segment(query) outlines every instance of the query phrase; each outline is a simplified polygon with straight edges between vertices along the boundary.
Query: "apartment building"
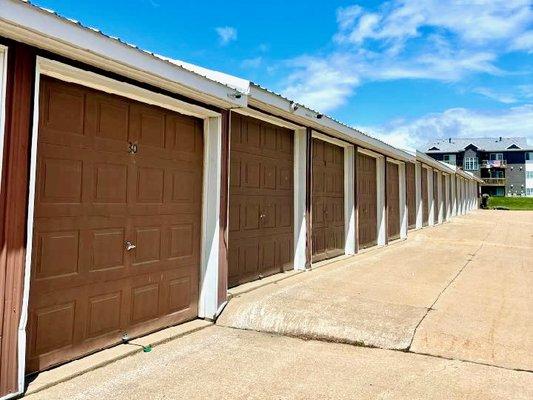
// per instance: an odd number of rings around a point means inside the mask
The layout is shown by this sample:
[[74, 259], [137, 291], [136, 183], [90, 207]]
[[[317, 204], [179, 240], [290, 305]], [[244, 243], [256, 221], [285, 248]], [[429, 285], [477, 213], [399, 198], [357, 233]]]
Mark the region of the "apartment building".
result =
[[492, 196], [533, 196], [533, 146], [529, 145], [526, 137], [494, 137], [492, 138], [456, 138], [438, 139], [427, 144], [423, 151], [434, 159], [456, 166], [475, 175], [483, 180], [481, 191]]

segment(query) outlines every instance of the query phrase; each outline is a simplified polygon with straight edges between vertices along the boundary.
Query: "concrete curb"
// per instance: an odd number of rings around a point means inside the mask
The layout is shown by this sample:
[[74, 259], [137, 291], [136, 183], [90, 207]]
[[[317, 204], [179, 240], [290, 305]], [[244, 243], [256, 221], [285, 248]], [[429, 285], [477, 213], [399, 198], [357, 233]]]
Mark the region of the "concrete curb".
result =
[[143, 346], [150, 346], [154, 347], [182, 337], [213, 325], [213, 322], [197, 319], [186, 323], [164, 329], [131, 341], [127, 344], [122, 344], [97, 352], [93, 354], [68, 363], [27, 378], [27, 385], [24, 396], [34, 394], [89, 372], [105, 366], [138, 353], [143, 352]]

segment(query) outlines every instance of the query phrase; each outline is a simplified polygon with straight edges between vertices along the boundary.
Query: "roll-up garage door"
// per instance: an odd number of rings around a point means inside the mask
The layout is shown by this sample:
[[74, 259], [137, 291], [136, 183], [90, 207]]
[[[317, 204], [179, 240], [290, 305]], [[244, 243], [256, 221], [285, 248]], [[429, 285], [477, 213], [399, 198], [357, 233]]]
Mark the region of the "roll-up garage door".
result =
[[446, 181], [446, 175], [442, 174], [441, 179], [441, 187], [442, 187], [441, 191], [442, 195], [443, 211], [443, 221], [446, 220], [447, 208], [447, 200]]
[[293, 264], [293, 212], [294, 208], [293, 189], [293, 131], [249, 117], [232, 114], [231, 127], [230, 160], [229, 231], [228, 245], [229, 249], [229, 287], [233, 286], [292, 268]]
[[416, 227], [416, 193], [415, 170], [415, 164], [411, 163], [406, 163], [406, 192], [408, 211], [408, 225], [410, 229]]
[[387, 171], [386, 175], [387, 179], [387, 190], [388, 230], [388, 236], [389, 240], [399, 239], [400, 235], [400, 220], [399, 197], [399, 169], [397, 164], [391, 162], [387, 162]]
[[437, 171], [433, 171], [433, 194], [434, 214], [434, 219], [433, 217], [434, 224], [438, 224], [439, 207], [438, 186], [438, 178], [439, 172]]
[[375, 158], [358, 152], [357, 159], [357, 179], [358, 213], [359, 241], [359, 247], [364, 248], [372, 246], [377, 244], [377, 185], [376, 168], [377, 164]]
[[421, 191], [422, 199], [423, 221], [423, 226], [427, 226], [429, 221], [429, 204], [428, 181], [428, 170], [425, 168], [421, 168]]
[[344, 148], [318, 139], [313, 139], [312, 182], [313, 182], [312, 197], [312, 244], [313, 262], [322, 260], [344, 254], [345, 231], [344, 210]]
[[41, 82], [34, 221], [27, 350], [27, 371], [37, 371], [120, 342], [124, 335], [135, 337], [160, 328], [195, 318], [197, 314], [201, 226], [203, 144], [202, 120], [44, 77]]

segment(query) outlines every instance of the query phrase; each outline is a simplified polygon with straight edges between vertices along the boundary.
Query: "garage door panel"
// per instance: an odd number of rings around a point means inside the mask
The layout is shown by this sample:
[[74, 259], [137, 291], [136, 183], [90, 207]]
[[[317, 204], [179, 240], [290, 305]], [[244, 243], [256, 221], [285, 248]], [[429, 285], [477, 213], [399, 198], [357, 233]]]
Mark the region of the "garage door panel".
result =
[[399, 238], [400, 234], [400, 218], [399, 195], [399, 168], [397, 164], [389, 162], [387, 162], [387, 190], [388, 230], [388, 238], [391, 240]]
[[369, 247], [377, 244], [377, 196], [376, 159], [358, 152], [357, 171], [358, 186], [357, 184], [358, 208], [359, 240], [359, 247], [364, 248]]
[[89, 296], [88, 301], [87, 334], [87, 339], [91, 339], [114, 332], [119, 333], [121, 326], [121, 310], [123, 306], [123, 301], [122, 290], [107, 293]]
[[196, 121], [178, 116], [171, 116], [167, 115], [166, 146], [168, 150], [174, 153], [181, 159], [190, 155], [194, 156], [194, 159], [198, 159], [199, 151], [203, 146], [203, 136], [201, 132], [202, 127], [201, 124]]
[[421, 168], [422, 173], [421, 174], [421, 193], [422, 197], [423, 221], [423, 226], [427, 226], [429, 218], [429, 209], [428, 176], [428, 170], [425, 168]]
[[[313, 178], [312, 206], [313, 210], [312, 228], [313, 244], [313, 261], [318, 261], [344, 254], [344, 148], [315, 138], [313, 142], [313, 164], [312, 168]], [[342, 236], [337, 235], [339, 231], [343, 232]]]
[[118, 228], [111, 228], [88, 231], [91, 236], [90, 240], [92, 245], [91, 248], [91, 262], [89, 266], [89, 272], [112, 270], [112, 269], [125, 268], [124, 242], [126, 239], [126, 231], [124, 227], [120, 227]]
[[[42, 118], [39, 127], [36, 192], [28, 334], [28, 371], [36, 371], [118, 342], [124, 330], [132, 337], [195, 317], [197, 312], [198, 280], [200, 253], [202, 185], [203, 132], [201, 121], [129, 100], [43, 77]], [[73, 96], [72, 105], [82, 109], [67, 115], [58, 107]], [[140, 145], [138, 154], [128, 154], [129, 141], [135, 141]], [[131, 241], [136, 247], [128, 252], [125, 247], [125, 241]]]
[[92, 92], [86, 94], [85, 134], [93, 139], [93, 149], [121, 154], [128, 150], [129, 142], [135, 140], [131, 138], [129, 126], [130, 122], [130, 104], [128, 100], [106, 95], [102, 95]]
[[433, 171], [433, 197], [434, 211], [433, 216], [434, 216], [433, 220], [435, 224], [438, 223], [439, 206], [438, 191], [438, 174], [440, 174], [436, 171]]
[[[292, 237], [293, 225], [293, 180], [292, 148], [293, 132], [258, 120], [233, 114], [232, 119], [231, 144], [229, 219], [229, 285], [234, 286], [273, 273], [282, 271], [285, 266], [281, 264], [285, 256], [280, 256], [280, 238]], [[291, 152], [284, 154], [283, 151], [286, 141], [291, 144]], [[292, 259], [292, 247], [289, 251], [289, 265]]]
[[411, 163], [406, 163], [406, 198], [408, 210], [408, 225], [410, 229], [416, 227], [416, 187], [415, 168], [415, 164]]
[[49, 143], [82, 148], [91, 146], [91, 138], [86, 135], [84, 127], [85, 121], [85, 100], [86, 92], [78, 88], [52, 80], [42, 81], [40, 88], [39, 127], [40, 140], [44, 143]]

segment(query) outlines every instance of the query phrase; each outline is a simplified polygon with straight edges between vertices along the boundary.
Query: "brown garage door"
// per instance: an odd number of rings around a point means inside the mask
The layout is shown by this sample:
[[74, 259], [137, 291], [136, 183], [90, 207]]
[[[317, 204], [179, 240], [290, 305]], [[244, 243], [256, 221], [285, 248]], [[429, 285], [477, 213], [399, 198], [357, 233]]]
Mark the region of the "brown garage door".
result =
[[344, 212], [344, 148], [318, 139], [313, 139], [313, 150], [312, 171], [313, 175], [312, 206], [312, 249], [314, 262], [344, 254], [345, 231]]
[[441, 189], [443, 204], [443, 220], [446, 220], [447, 207], [446, 188], [446, 178], [444, 174], [442, 174], [441, 179], [441, 185], [442, 189]]
[[400, 235], [400, 220], [399, 197], [399, 172], [398, 165], [387, 161], [387, 205], [388, 217], [387, 221], [388, 225], [388, 236], [389, 240], [399, 239]]
[[415, 164], [410, 163], [406, 163], [406, 192], [408, 211], [408, 222], [409, 228], [416, 228], [416, 197], [415, 174]]
[[429, 205], [428, 182], [428, 170], [425, 168], [421, 168], [421, 192], [422, 198], [423, 220], [423, 226], [427, 226], [429, 219]]
[[372, 246], [377, 244], [377, 192], [376, 169], [376, 158], [360, 153], [357, 154], [357, 168], [356, 172], [357, 176], [358, 217], [359, 239], [359, 247], [364, 248]]
[[231, 124], [231, 151], [229, 213], [229, 287], [233, 286], [292, 268], [293, 258], [293, 132], [252, 118], [233, 114]]
[[[203, 135], [202, 121], [125, 99], [43, 77], [41, 84], [37, 170], [27, 351], [27, 371], [36, 371], [119, 342], [125, 333], [133, 337], [196, 317], [200, 252]], [[131, 143], [137, 145], [137, 154], [130, 154]], [[137, 247], [128, 249], [128, 242]]]
[[433, 192], [434, 212], [434, 216], [433, 221], [434, 219], [434, 224], [438, 223], [439, 208], [438, 187], [438, 177], [439, 173], [437, 171], [433, 171]]

